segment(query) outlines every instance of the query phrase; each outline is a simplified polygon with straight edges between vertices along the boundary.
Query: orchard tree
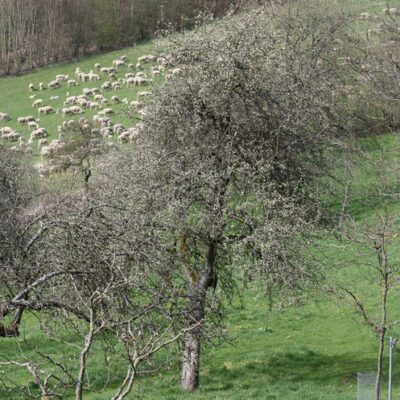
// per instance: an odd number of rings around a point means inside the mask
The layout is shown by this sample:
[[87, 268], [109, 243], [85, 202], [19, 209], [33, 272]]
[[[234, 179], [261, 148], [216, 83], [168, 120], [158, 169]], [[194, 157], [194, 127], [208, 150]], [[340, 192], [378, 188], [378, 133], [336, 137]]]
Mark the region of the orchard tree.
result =
[[346, 18], [340, 11], [326, 7], [326, 3], [301, 1], [274, 16], [271, 9], [263, 8], [201, 28], [182, 37], [172, 37], [165, 53], [173, 73], [165, 83], [155, 91], [154, 98], [143, 121], [144, 127], [135, 142], [133, 151], [124, 151], [117, 159], [111, 158], [99, 168], [98, 183], [109, 190], [98, 194], [114, 213], [122, 215], [121, 234], [125, 241], [135, 243], [136, 252], [142, 253], [151, 264], [158, 265], [162, 280], [164, 268], [180, 270], [183, 280], [168, 280], [176, 292], [185, 292], [189, 299], [186, 320], [187, 325], [197, 327], [186, 332], [181, 383], [185, 390], [194, 391], [199, 385], [200, 349], [208, 331], [220, 316], [218, 302], [222, 297], [234, 294], [239, 279], [248, 272], [262, 274], [270, 288], [302, 290], [317, 274], [305, 256], [305, 250], [311, 233], [320, 215], [316, 182], [327, 166], [326, 149], [333, 144], [333, 136], [341, 133], [331, 92], [340, 84], [342, 69], [338, 60], [344, 52], [340, 45]]

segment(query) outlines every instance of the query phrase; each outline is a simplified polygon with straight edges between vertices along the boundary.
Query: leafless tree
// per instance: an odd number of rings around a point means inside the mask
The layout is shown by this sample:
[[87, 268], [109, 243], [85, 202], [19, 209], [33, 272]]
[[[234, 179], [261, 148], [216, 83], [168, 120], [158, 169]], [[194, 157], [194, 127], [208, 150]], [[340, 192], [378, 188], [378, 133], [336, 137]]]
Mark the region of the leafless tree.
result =
[[332, 100], [332, 90], [340, 81], [339, 75], [341, 70], [337, 40], [347, 19], [336, 10], [330, 11], [317, 3], [301, 3], [269, 18], [270, 9], [260, 9], [206, 28], [201, 28], [183, 38], [172, 39], [167, 54], [175, 73], [155, 94], [155, 98], [143, 123], [145, 127], [135, 142], [135, 150], [105, 161], [99, 169], [99, 182], [110, 190], [103, 194], [103, 202], [115, 210], [123, 210], [126, 241], [137, 243], [137, 253], [145, 254], [155, 264], [179, 271], [184, 277], [184, 286], [177, 281], [170, 281], [173, 286], [186, 293], [190, 300], [187, 315], [187, 326], [198, 324], [197, 328], [187, 332], [185, 339], [182, 376], [182, 388], [193, 392], [199, 385], [200, 349], [204, 337], [205, 314], [214, 315], [207, 304], [217, 304], [219, 297], [232, 295], [236, 289], [238, 271], [259, 271], [272, 287], [299, 289], [316, 276], [304, 255], [307, 237], [319, 215], [317, 190], [311, 189], [315, 180], [325, 169], [324, 149], [333, 142], [331, 138], [341, 132], [337, 124], [336, 105]]

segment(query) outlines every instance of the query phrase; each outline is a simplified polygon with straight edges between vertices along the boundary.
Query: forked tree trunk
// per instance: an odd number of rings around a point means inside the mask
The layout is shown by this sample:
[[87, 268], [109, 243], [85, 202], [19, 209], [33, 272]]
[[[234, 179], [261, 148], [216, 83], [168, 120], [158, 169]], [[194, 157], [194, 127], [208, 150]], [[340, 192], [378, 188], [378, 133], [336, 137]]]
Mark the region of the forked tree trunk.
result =
[[214, 268], [217, 246], [215, 241], [210, 241], [205, 254], [204, 261], [198, 275], [198, 280], [194, 287], [192, 294], [191, 314], [189, 322], [189, 326], [198, 323], [200, 324], [194, 329], [189, 331], [185, 337], [184, 354], [181, 381], [181, 385], [184, 390], [193, 392], [198, 388], [199, 384], [200, 358], [200, 352], [202, 336], [202, 323], [205, 313], [206, 299], [207, 289], [214, 284], [216, 278]]
[[2, 324], [0, 324], [0, 337], [18, 337], [19, 335], [19, 327], [24, 309], [23, 307], [18, 307], [14, 312], [14, 314], [11, 322], [9, 326], [5, 326]]

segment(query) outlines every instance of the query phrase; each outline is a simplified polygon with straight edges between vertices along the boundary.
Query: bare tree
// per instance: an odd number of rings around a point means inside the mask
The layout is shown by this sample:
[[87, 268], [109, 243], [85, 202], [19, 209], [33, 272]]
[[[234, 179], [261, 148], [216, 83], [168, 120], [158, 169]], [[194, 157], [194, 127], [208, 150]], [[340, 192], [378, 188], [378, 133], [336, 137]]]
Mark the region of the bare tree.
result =
[[135, 151], [123, 154], [104, 163], [98, 171], [109, 191], [103, 194], [103, 202], [124, 213], [124, 239], [136, 243], [137, 250], [160, 267], [179, 271], [185, 281], [170, 281], [175, 290], [184, 291], [190, 299], [186, 324], [198, 327], [186, 333], [181, 383], [184, 389], [192, 391], [199, 386], [200, 348], [205, 337], [206, 315], [218, 317], [212, 311], [221, 296], [230, 296], [235, 292], [237, 271], [259, 271], [272, 287], [300, 289], [316, 276], [302, 250], [307, 244], [307, 232], [311, 232], [319, 214], [317, 190], [312, 189], [314, 180], [325, 170], [324, 150], [338, 130], [335, 105], [332, 101], [331, 91], [339, 82], [340, 65], [336, 39], [341, 35], [346, 18], [338, 12], [302, 2], [276, 16], [268, 17], [264, 8], [189, 34], [183, 39], [175, 38], [166, 52], [175, 75], [155, 92], [155, 98], [144, 121], [144, 129], [135, 142]]

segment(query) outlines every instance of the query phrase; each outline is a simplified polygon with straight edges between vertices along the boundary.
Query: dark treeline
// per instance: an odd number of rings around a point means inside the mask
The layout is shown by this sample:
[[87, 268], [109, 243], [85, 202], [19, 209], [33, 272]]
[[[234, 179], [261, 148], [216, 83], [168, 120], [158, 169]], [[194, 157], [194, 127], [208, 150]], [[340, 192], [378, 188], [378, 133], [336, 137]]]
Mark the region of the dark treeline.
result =
[[0, 0], [0, 75], [19, 74], [37, 67], [80, 56], [131, 45], [139, 41], [151, 38], [158, 30], [172, 24], [177, 29], [187, 28], [193, 26], [198, 15], [204, 12], [210, 12], [215, 18], [224, 15], [238, 1], [226, 0]]

